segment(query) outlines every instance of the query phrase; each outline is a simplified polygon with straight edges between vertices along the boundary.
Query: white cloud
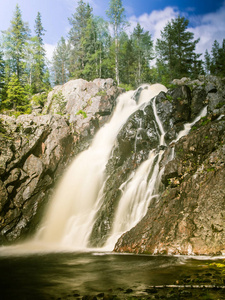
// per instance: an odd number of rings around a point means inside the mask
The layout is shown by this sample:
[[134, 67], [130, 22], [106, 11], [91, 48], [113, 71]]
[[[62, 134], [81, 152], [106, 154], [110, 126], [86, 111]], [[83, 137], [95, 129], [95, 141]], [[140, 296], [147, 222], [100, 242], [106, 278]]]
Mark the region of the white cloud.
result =
[[50, 60], [51, 62], [53, 54], [54, 50], [56, 47], [56, 45], [48, 44], [46, 43], [44, 46], [46, 52], [46, 56], [49, 62]]
[[206, 48], [210, 52], [213, 44], [216, 39], [221, 45], [223, 39], [225, 39], [225, 2], [224, 2], [222, 7], [216, 12], [215, 13], [211, 13], [201, 16], [199, 16], [198, 20], [198, 24], [194, 27], [193, 28], [189, 28], [190, 31], [194, 33], [195, 39], [200, 38], [200, 42], [198, 43], [196, 47], [196, 51], [199, 53], [203, 53], [204, 55]]
[[[183, 15], [192, 22], [189, 23], [195, 24], [195, 26], [189, 27], [188, 30], [194, 33], [194, 39], [200, 38], [199, 42], [196, 46], [196, 53], [205, 53], [206, 48], [210, 53], [214, 40], [216, 40], [221, 44], [223, 39], [225, 38], [225, 0], [223, 5], [217, 12], [206, 14], [207, 15], [191, 16], [189, 18], [188, 11], [184, 12], [180, 12], [176, 7], [167, 7], [162, 10], [154, 10], [149, 14], [145, 13], [138, 17], [134, 16], [130, 17], [129, 21], [131, 25], [128, 32], [132, 32], [134, 28], [137, 25], [138, 21], [145, 30], [149, 31], [152, 36], [153, 41], [156, 42], [156, 38], [160, 38], [161, 32], [165, 26], [172, 18], [176, 18], [179, 14]], [[203, 55], [201, 58], [203, 59]]]
[[137, 24], [138, 23], [146, 30], [152, 35], [152, 39], [156, 42], [156, 39], [160, 37], [160, 33], [168, 22], [169, 21], [173, 18], [176, 18], [179, 14], [176, 7], [166, 7], [165, 9], [161, 10], [155, 10], [153, 11], [149, 14], [146, 13], [138, 17], [134, 16], [130, 17], [129, 19], [130, 25], [131, 23], [130, 30], [133, 31], [133, 29]]

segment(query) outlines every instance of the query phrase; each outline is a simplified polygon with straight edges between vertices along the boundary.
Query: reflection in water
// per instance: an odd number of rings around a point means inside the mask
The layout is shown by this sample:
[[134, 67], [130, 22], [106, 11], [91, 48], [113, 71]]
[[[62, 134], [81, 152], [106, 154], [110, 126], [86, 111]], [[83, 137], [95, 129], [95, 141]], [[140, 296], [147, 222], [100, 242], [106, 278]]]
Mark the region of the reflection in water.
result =
[[57, 253], [22, 256], [0, 256], [0, 281], [1, 295], [5, 294], [3, 300], [14, 299], [51, 299], [65, 298], [69, 295], [84, 295], [86, 294], [95, 295], [101, 292], [107, 293], [111, 292], [117, 294], [122, 293], [130, 288], [134, 291], [136, 295], [141, 295], [145, 289], [152, 285], [157, 285], [174, 284], [183, 274], [187, 274], [202, 269], [207, 265], [207, 261], [199, 261], [182, 257], [127, 255], [122, 255], [102, 253]]

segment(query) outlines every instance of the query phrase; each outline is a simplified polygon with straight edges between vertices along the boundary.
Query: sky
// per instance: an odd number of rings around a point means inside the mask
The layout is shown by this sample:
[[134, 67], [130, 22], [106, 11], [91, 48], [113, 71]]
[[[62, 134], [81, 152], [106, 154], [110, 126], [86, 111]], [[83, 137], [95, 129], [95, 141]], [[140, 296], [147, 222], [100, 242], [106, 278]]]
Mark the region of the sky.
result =
[[[132, 31], [135, 26], [139, 22], [142, 27], [151, 34], [153, 41], [160, 37], [160, 32], [171, 19], [175, 18], [179, 15], [183, 16], [189, 20], [189, 24], [188, 31], [194, 32], [194, 39], [200, 38], [200, 42], [197, 45], [196, 52], [203, 53], [202, 60], [206, 49], [210, 52], [215, 39], [221, 44], [223, 39], [225, 39], [225, 0], [157, 0], [122, 0], [123, 7], [125, 8], [125, 13], [131, 27], [128, 30]], [[46, 29], [44, 40], [47, 56], [50, 60], [54, 49], [62, 36], [66, 38], [71, 27], [68, 20], [75, 11], [78, 0], [0, 0], [0, 31], [6, 30], [10, 27], [10, 23], [14, 14], [17, 3], [21, 9], [23, 21], [28, 22], [30, 30], [34, 29], [34, 21], [39, 11], [41, 14], [43, 27]], [[84, 0], [84, 2], [88, 2], [93, 9], [93, 14], [107, 19], [105, 12], [109, 6], [109, 0]]]

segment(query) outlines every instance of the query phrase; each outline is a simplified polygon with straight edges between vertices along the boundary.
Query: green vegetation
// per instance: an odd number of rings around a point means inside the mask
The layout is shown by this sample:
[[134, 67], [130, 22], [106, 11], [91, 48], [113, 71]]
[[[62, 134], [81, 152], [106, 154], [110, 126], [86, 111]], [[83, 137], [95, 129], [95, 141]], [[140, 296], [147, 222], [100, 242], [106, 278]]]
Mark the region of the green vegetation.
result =
[[56, 100], [55, 101], [58, 106], [58, 110], [61, 112], [59, 113], [63, 113], [65, 109], [66, 105], [65, 97], [63, 96], [62, 91], [59, 91], [59, 92], [53, 95], [52, 100]]
[[87, 118], [87, 115], [85, 111], [81, 110], [80, 110], [75, 114], [77, 115], [81, 115], [84, 117], [82, 118]]
[[[50, 91], [50, 75], [54, 85], [63, 84], [70, 79], [82, 78], [89, 81], [98, 78], [113, 78], [119, 85], [127, 90], [134, 89], [142, 83], [155, 82], [160, 82], [170, 87], [171, 79], [185, 77], [195, 78], [200, 74], [206, 73], [225, 77], [225, 38], [221, 46], [216, 40], [212, 46], [211, 55], [206, 50], [204, 63], [200, 58], [200, 54], [196, 54], [195, 50], [199, 40], [194, 40], [194, 34], [188, 30], [189, 21], [183, 17], [179, 16], [168, 22], [161, 32], [161, 37], [157, 39], [155, 49], [151, 35], [138, 23], [131, 33], [127, 32], [128, 24], [122, 0], [110, 0], [106, 13], [108, 20], [95, 16], [92, 8], [88, 2], [79, 0], [75, 11], [69, 19], [70, 28], [68, 38], [61, 37], [54, 51], [51, 67], [51, 75], [48, 69], [43, 40], [45, 30], [42, 24], [41, 15], [38, 11], [33, 30], [35, 34], [33, 37], [27, 23], [23, 21], [22, 14], [19, 6], [17, 5], [8, 30], [2, 32], [0, 50], [0, 110], [14, 110], [16, 114], [29, 112], [32, 95]], [[37, 101], [40, 105], [44, 105], [44, 100], [38, 97]], [[223, 107], [224, 103], [218, 103], [217, 108]], [[154, 58], [157, 63], [152, 67]], [[15, 88], [11, 87], [14, 83]]]
[[46, 66], [45, 57], [45, 53], [43, 41], [44, 29], [41, 22], [41, 16], [39, 12], [35, 21], [34, 31], [36, 35], [31, 38], [29, 26], [22, 19], [22, 14], [18, 4], [16, 6], [15, 12], [8, 30], [4, 31], [1, 38], [2, 42], [0, 52], [0, 111], [5, 110], [10, 110], [10, 114], [18, 115], [22, 113], [31, 113], [30, 104], [32, 94], [48, 91], [50, 87], [49, 76], [49, 72]]
[[98, 96], [106, 96], [107, 95], [106, 91], [100, 91], [95, 95]]
[[222, 46], [220, 46], [217, 40], [215, 40], [213, 46], [212, 45], [211, 56], [208, 51], [209, 50], [206, 50], [205, 55], [205, 66], [206, 72], [214, 75], [221, 76], [225, 76], [225, 39], [223, 39]]

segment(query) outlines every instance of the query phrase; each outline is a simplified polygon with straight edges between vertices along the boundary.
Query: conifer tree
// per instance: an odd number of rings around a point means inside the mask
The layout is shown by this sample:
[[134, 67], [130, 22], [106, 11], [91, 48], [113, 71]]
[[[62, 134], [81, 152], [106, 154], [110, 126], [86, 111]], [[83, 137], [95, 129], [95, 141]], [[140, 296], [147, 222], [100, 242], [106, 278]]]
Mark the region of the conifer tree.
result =
[[161, 39], [157, 39], [156, 48], [158, 55], [157, 63], [160, 69], [163, 65], [165, 71], [163, 75], [168, 76], [170, 81], [174, 78], [180, 78], [184, 76], [193, 76], [197, 73], [196, 67], [198, 68], [198, 72], [201, 73], [201, 62], [199, 58], [202, 54], [196, 54], [195, 51], [196, 45], [200, 39], [194, 40], [194, 33], [187, 31], [189, 21], [183, 17], [180, 16], [170, 22], [169, 21], [162, 32], [161, 30]]
[[5, 97], [5, 63], [3, 57], [3, 53], [4, 52], [0, 51], [0, 106], [1, 108], [1, 104]]
[[207, 49], [205, 52], [205, 57], [204, 55], [205, 61], [205, 65], [206, 73], [210, 73], [211, 63], [211, 58], [209, 53]]
[[33, 49], [34, 61], [32, 79], [32, 87], [33, 93], [43, 92], [44, 88], [44, 80], [46, 69], [45, 56], [45, 52], [43, 38], [45, 30], [42, 25], [41, 16], [40, 12], [39, 11], [35, 20], [35, 26], [34, 28], [36, 36], [33, 39]]
[[53, 58], [53, 67], [54, 79], [54, 83], [57, 85], [66, 83], [69, 77], [69, 60], [70, 50], [70, 46], [62, 36], [60, 40], [61, 41], [59, 41], [55, 50], [54, 49]]
[[214, 41], [211, 52], [212, 53], [210, 69], [211, 74], [221, 76], [225, 76], [225, 39], [223, 39], [222, 45], [220, 48], [220, 45], [218, 41], [216, 40]]
[[72, 76], [76, 78], [83, 77], [82, 74], [84, 68], [87, 61], [87, 51], [86, 46], [87, 38], [91, 38], [87, 36], [87, 28], [91, 18], [92, 18], [92, 9], [89, 4], [86, 4], [83, 0], [79, 0], [76, 11], [69, 20], [69, 22], [72, 27], [69, 32], [69, 41], [73, 48], [71, 52], [70, 61], [70, 72]]
[[143, 27], [142, 29], [139, 23], [138, 23], [133, 32], [132, 37], [131, 37], [134, 43], [135, 50], [136, 64], [136, 77], [135, 81], [136, 85], [137, 86], [144, 82], [146, 82], [149, 80], [150, 70], [149, 66], [150, 62], [153, 58], [153, 42], [150, 35], [148, 31], [146, 32], [145, 33]]
[[29, 107], [29, 103], [26, 92], [23, 86], [19, 80], [17, 74], [15, 73], [13, 73], [8, 84], [7, 89], [7, 95], [6, 99], [2, 102], [3, 107], [7, 108], [8, 109], [12, 109], [17, 111], [21, 111], [25, 112], [28, 108]]
[[25, 49], [27, 45], [30, 36], [30, 32], [29, 28], [27, 24], [23, 22], [22, 18], [22, 14], [20, 9], [18, 5], [16, 5], [16, 8], [13, 19], [12, 19], [10, 28], [4, 32], [3, 37], [3, 45], [5, 49], [6, 63], [6, 71], [7, 71], [6, 75], [9, 79], [12, 73], [15, 73], [18, 79], [22, 81], [24, 76], [26, 72], [26, 64], [25, 53], [26, 53]]

